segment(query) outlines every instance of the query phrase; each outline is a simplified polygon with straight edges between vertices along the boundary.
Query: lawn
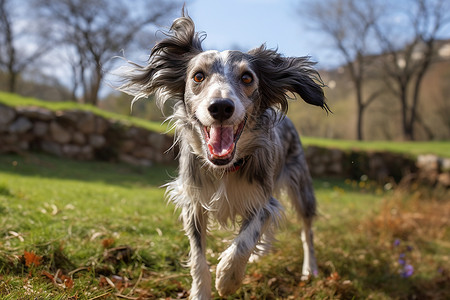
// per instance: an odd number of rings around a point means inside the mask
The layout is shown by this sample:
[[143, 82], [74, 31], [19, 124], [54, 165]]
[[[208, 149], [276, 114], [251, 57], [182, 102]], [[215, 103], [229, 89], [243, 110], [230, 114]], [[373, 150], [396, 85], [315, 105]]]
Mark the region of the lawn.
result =
[[[78, 162], [41, 155], [31, 154], [26, 156], [0, 155], [0, 299], [170, 299], [185, 298], [188, 294], [190, 279], [188, 269], [184, 267], [188, 252], [188, 245], [173, 207], [164, 201], [164, 190], [158, 187], [176, 173], [175, 167], [156, 166], [149, 169], [101, 162]], [[288, 205], [286, 212], [286, 222], [279, 231], [274, 251], [259, 262], [249, 265], [243, 286], [232, 299], [412, 299], [443, 299], [450, 294], [450, 270], [449, 265], [450, 241], [450, 204], [444, 192], [418, 189], [403, 191], [401, 187], [383, 187], [367, 182], [322, 179], [314, 181], [320, 205], [320, 214], [315, 224], [315, 242], [320, 274], [306, 283], [300, 281], [302, 255], [299, 224]], [[217, 264], [219, 253], [225, 249], [233, 234], [214, 229], [209, 236], [207, 253], [213, 272]], [[214, 298], [220, 298], [214, 290]]]
[[330, 148], [338, 148], [344, 150], [378, 151], [386, 151], [406, 154], [414, 157], [420, 154], [434, 154], [443, 157], [450, 157], [450, 141], [447, 140], [443, 141], [366, 141], [344, 140], [310, 137], [303, 137], [302, 142], [307, 146], [312, 145]]

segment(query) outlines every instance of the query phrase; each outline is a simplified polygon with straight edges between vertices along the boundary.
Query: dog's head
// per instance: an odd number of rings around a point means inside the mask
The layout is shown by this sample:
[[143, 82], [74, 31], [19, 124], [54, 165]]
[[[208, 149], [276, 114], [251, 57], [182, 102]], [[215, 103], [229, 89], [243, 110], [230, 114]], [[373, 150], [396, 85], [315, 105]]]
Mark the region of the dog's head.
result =
[[189, 124], [202, 140], [202, 153], [198, 153], [214, 167], [221, 168], [227, 167], [235, 161], [235, 154], [238, 141], [245, 128], [248, 119], [256, 119], [268, 110], [287, 112], [287, 93], [297, 93], [305, 102], [327, 109], [320, 79], [308, 57], [284, 57], [275, 51], [262, 46], [245, 53], [238, 51], [203, 51], [201, 44], [203, 36], [195, 32], [194, 24], [191, 18], [184, 16], [175, 20], [166, 38], [156, 44], [152, 50], [148, 65], [144, 67], [137, 66], [132, 73], [128, 75], [128, 81], [121, 89], [134, 95], [136, 99], [156, 93], [160, 107], [169, 99], [177, 101], [177, 107], [182, 108]]

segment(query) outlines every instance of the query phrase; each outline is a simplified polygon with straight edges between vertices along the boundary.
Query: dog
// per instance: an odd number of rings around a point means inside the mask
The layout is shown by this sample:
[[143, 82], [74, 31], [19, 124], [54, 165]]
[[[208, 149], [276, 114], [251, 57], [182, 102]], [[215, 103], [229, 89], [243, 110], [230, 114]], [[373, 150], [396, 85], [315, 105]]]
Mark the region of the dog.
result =
[[274, 238], [274, 231], [283, 215], [283, 209], [277, 198], [281, 190], [286, 191], [299, 217], [303, 222], [301, 237], [304, 253], [302, 280], [318, 273], [313, 244], [312, 221], [316, 214], [316, 202], [311, 179], [299, 136], [292, 123], [286, 116], [289, 94], [296, 93], [306, 102], [329, 111], [324, 95], [322, 82], [309, 57], [284, 57], [275, 50], [267, 49], [265, 45], [245, 53], [238, 51], [204, 51], [201, 44], [206, 35], [195, 31], [194, 21], [183, 11], [181, 17], [175, 20], [164, 38], [153, 47], [147, 66], [143, 66], [130, 62], [128, 69], [123, 75], [124, 81], [119, 89], [134, 96], [134, 101], [155, 93], [157, 104], [162, 108], [167, 101], [173, 101], [173, 112], [171, 116], [175, 129], [175, 142], [179, 148], [179, 176], [167, 186], [167, 196], [180, 210], [185, 232], [190, 242], [189, 266], [192, 278], [191, 299], [211, 299], [211, 275], [205, 252], [208, 221], [213, 219], [224, 227], [241, 226], [230, 246], [222, 253], [216, 271], [216, 288], [220, 296], [232, 295], [239, 288], [244, 277], [247, 262], [256, 258], [268, 251]]

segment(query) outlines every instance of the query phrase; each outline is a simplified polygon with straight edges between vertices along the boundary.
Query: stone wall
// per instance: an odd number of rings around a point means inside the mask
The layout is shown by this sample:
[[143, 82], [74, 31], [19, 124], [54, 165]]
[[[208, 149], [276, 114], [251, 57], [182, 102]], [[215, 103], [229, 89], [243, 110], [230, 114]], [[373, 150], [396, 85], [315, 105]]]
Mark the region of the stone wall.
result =
[[90, 112], [81, 110], [53, 111], [38, 107], [26, 107], [12, 108], [0, 104], [0, 152], [11, 152], [40, 151], [62, 157], [84, 160], [90, 160], [95, 159], [111, 161], [121, 161], [137, 165], [149, 166], [153, 163], [163, 163], [174, 162], [174, 152], [164, 153], [172, 146], [172, 137], [155, 132], [149, 131], [139, 127], [127, 125], [115, 120], [109, 120]]
[[389, 182], [393, 180], [397, 182], [406, 179], [419, 181], [428, 185], [450, 187], [450, 158], [443, 158], [432, 154], [420, 155], [416, 158], [402, 154], [384, 151], [343, 150], [330, 148], [325, 148], [314, 146], [307, 146], [305, 154], [312, 177], [335, 177], [355, 179], [359, 179], [363, 176], [367, 176], [368, 179], [377, 181], [381, 183]]
[[[175, 158], [175, 151], [166, 152], [172, 146], [172, 137], [138, 127], [127, 125], [115, 120], [109, 120], [89, 112], [80, 110], [54, 111], [37, 107], [26, 107], [12, 108], [0, 104], [0, 152], [13, 152], [40, 151], [62, 157], [84, 160], [97, 159], [111, 161], [120, 161], [136, 165], [149, 166], [153, 163], [172, 163]], [[441, 158], [434, 155], [422, 155], [417, 158], [412, 158], [401, 154], [389, 152], [345, 150], [308, 146], [305, 151], [306, 158], [312, 175], [316, 177], [334, 177], [360, 179], [363, 175], [370, 179], [382, 183], [394, 180], [398, 182], [405, 178], [414, 178], [431, 185], [442, 185], [450, 188], [450, 158]]]

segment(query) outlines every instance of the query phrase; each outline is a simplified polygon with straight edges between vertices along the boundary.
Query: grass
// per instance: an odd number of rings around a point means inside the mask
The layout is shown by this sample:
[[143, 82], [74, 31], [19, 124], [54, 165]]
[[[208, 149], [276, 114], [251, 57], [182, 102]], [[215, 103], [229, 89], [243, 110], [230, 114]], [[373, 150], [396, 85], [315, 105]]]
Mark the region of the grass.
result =
[[345, 150], [377, 151], [386, 151], [406, 154], [414, 157], [423, 154], [434, 154], [443, 157], [450, 157], [450, 141], [412, 141], [408, 142], [388, 141], [366, 141], [344, 140], [309, 137], [302, 137], [302, 142], [306, 145], [304, 146], [312, 145], [331, 148], [337, 148]]
[[[163, 199], [164, 190], [158, 187], [175, 174], [175, 167], [156, 166], [150, 169], [98, 162], [79, 162], [54, 158], [48, 156], [31, 154], [26, 156], [0, 155], [0, 271], [0, 299], [135, 299], [186, 298], [190, 284], [189, 270], [183, 266], [188, 254], [188, 242], [181, 229], [172, 205], [167, 205]], [[286, 223], [279, 232], [274, 252], [257, 263], [248, 266], [243, 286], [232, 299], [444, 299], [450, 293], [449, 280], [450, 226], [448, 218], [450, 207], [446, 191], [431, 191], [410, 187], [407, 192], [398, 187], [395, 192], [370, 183], [329, 179], [315, 181], [316, 192], [320, 205], [320, 214], [315, 225], [315, 241], [319, 267], [319, 276], [307, 282], [300, 282], [302, 255], [299, 226], [291, 210], [287, 209]], [[224, 250], [232, 236], [227, 232], [213, 230], [209, 236], [207, 255], [214, 272], [220, 252]], [[220, 299], [214, 290], [214, 299]], [[413, 274], [407, 272], [412, 266]]]

